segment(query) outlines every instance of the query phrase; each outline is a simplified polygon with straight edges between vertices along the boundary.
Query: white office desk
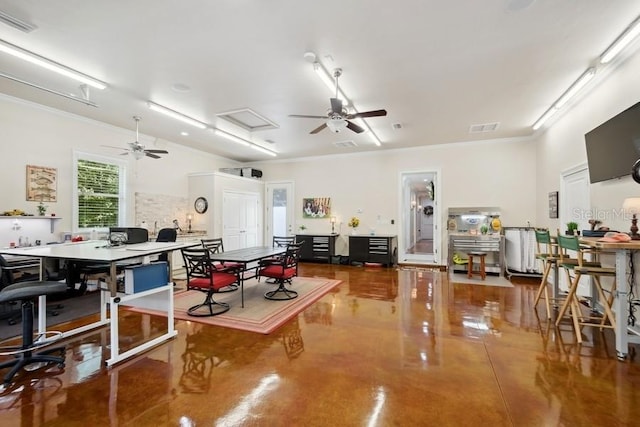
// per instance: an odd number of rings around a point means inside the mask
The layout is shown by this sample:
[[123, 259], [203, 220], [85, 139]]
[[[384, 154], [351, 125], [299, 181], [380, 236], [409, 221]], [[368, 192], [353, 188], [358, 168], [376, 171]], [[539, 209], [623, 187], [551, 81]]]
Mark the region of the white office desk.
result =
[[[170, 280], [167, 285], [137, 294], [127, 295], [119, 295], [117, 291], [116, 262], [154, 255], [200, 244], [200, 241], [186, 242], [147, 242], [138, 244], [115, 247], [109, 247], [106, 241], [89, 241], [20, 248], [8, 248], [0, 249], [0, 254], [32, 257], [40, 260], [41, 272], [41, 277], [44, 277], [45, 259], [69, 260], [110, 264], [110, 271], [107, 283], [108, 288], [101, 293], [100, 321], [65, 332], [62, 337], [74, 335], [101, 326], [110, 325], [110, 348], [111, 356], [106, 362], [108, 366], [128, 358], [175, 336], [177, 332], [174, 327], [173, 308], [173, 286]], [[157, 307], [159, 296], [167, 311], [167, 333], [137, 346], [121, 354], [119, 353], [118, 328], [118, 307], [121, 302], [127, 305], [135, 305], [135, 299], [151, 298]], [[43, 333], [46, 329], [46, 297], [40, 296], [39, 303], [38, 332]], [[110, 316], [107, 315], [107, 305], [110, 309]]]

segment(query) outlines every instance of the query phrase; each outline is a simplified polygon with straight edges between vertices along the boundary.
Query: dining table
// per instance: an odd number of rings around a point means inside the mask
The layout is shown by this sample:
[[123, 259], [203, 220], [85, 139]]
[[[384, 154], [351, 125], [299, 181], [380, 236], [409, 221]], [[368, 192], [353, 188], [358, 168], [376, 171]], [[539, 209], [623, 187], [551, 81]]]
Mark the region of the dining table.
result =
[[256, 246], [209, 254], [211, 261], [224, 263], [227, 262], [240, 264], [240, 276], [239, 278], [241, 290], [241, 307], [244, 308], [244, 282], [249, 279], [257, 277], [259, 262], [263, 260], [284, 254], [287, 248], [285, 247]]

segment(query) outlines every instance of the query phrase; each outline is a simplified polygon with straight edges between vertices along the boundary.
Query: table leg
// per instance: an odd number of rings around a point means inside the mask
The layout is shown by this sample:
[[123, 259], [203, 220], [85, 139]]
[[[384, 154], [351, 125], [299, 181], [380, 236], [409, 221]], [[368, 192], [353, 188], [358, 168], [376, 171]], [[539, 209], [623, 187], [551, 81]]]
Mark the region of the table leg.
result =
[[627, 259], [630, 252], [627, 250], [617, 250], [615, 259], [616, 277], [617, 290], [613, 304], [616, 317], [615, 334], [616, 350], [618, 359], [623, 360], [627, 357], [628, 349], [627, 331], [628, 313], [627, 301], [628, 297], [627, 269]]

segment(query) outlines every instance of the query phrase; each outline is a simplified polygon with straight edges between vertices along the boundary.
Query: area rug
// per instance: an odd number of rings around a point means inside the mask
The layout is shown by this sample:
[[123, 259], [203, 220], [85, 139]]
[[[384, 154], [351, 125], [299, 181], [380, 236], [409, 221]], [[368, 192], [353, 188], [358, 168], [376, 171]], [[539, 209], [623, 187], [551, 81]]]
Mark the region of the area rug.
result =
[[[308, 307], [338, 285], [342, 281], [323, 278], [296, 277], [288, 287], [298, 292], [298, 297], [292, 300], [282, 301], [272, 301], [264, 298], [264, 293], [275, 289], [277, 285], [251, 279], [244, 284], [244, 309], [241, 305], [241, 295], [240, 291], [216, 294], [214, 299], [219, 302], [226, 302], [231, 306], [230, 310], [220, 315], [209, 317], [194, 317], [187, 314], [188, 308], [204, 301], [205, 293], [198, 291], [179, 291], [174, 294], [174, 317], [178, 319], [266, 334], [270, 333]], [[127, 307], [127, 309], [140, 312], [166, 316], [166, 313], [152, 310]]]
[[481, 280], [480, 276], [473, 276], [473, 278], [468, 278], [466, 274], [457, 273], [449, 272], [449, 281], [452, 283], [468, 284], [477, 285], [487, 286], [506, 287], [510, 288], [514, 286], [510, 281], [501, 276], [496, 276], [487, 274], [485, 280]]

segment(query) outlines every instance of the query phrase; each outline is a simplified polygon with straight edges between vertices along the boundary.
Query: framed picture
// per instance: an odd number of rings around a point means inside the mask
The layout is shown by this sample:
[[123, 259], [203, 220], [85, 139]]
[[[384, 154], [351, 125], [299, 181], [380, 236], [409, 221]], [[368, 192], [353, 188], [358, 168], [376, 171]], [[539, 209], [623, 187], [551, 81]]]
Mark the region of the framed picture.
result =
[[330, 218], [331, 211], [330, 198], [328, 197], [319, 197], [315, 198], [303, 198], [303, 210], [302, 217], [305, 219], [311, 219]]
[[26, 165], [26, 200], [30, 201], [53, 202], [57, 202], [57, 169], [48, 167], [30, 165]]
[[558, 218], [558, 191], [554, 191], [549, 193], [549, 218]]

